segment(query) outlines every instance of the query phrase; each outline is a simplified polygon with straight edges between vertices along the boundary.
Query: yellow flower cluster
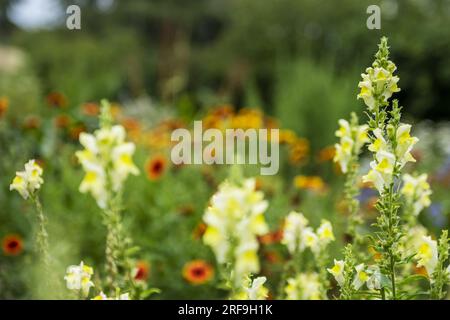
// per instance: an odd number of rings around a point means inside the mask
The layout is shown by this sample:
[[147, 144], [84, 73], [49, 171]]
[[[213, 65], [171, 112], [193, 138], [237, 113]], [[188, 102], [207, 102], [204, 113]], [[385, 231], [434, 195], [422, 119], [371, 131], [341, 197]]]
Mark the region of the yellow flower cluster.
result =
[[282, 243], [286, 245], [290, 253], [293, 254], [299, 252], [303, 252], [306, 248], [310, 248], [313, 253], [317, 254], [327, 246], [331, 242], [335, 240], [331, 223], [326, 220], [322, 220], [321, 224], [315, 233], [312, 228], [308, 226], [308, 220], [301, 213], [293, 212], [289, 213], [285, 220]]
[[365, 143], [369, 142], [368, 134], [367, 133], [368, 129], [368, 125], [360, 125], [350, 124], [347, 120], [341, 119], [338, 122], [340, 126], [338, 130], [334, 134], [341, 139], [340, 140], [339, 144], [335, 144], [335, 155], [333, 160], [339, 164], [342, 172], [345, 173], [348, 171], [348, 166], [353, 156], [359, 154], [362, 147]]
[[25, 170], [23, 171], [16, 172], [16, 175], [10, 185], [10, 190], [16, 190], [24, 199], [28, 199], [32, 195], [39, 189], [44, 182], [42, 177], [43, 169], [33, 160], [29, 160], [25, 165]]
[[241, 289], [235, 295], [230, 298], [240, 300], [265, 300], [268, 295], [268, 289], [263, 284], [267, 281], [266, 277], [260, 277], [256, 278], [252, 281], [249, 277], [246, 277], [243, 282]]
[[265, 220], [264, 213], [268, 207], [268, 203], [264, 198], [264, 194], [260, 191], [255, 190], [255, 179], [246, 179], [241, 186], [226, 181], [220, 185], [216, 194], [214, 194], [210, 201], [210, 205], [202, 218], [207, 226], [203, 239], [204, 243], [211, 247], [214, 252], [219, 263], [233, 262], [235, 278], [238, 283], [244, 278], [243, 277], [250, 273], [258, 273], [260, 268], [257, 252], [259, 247], [257, 236], [268, 233], [268, 227]]
[[404, 174], [403, 177], [403, 186], [401, 192], [404, 196], [408, 204], [411, 204], [412, 214], [417, 217], [424, 208], [429, 207], [431, 203], [430, 196], [432, 193], [429, 183], [427, 182], [428, 174], [422, 174], [416, 177], [408, 174]]
[[103, 126], [93, 134], [83, 133], [80, 134], [79, 141], [85, 149], [75, 153], [77, 157], [86, 173], [79, 189], [81, 193], [89, 193], [96, 199], [98, 206], [105, 209], [108, 198], [108, 193], [111, 191], [116, 192], [120, 191], [124, 182], [129, 174], [137, 175], [140, 172], [133, 162], [132, 157], [135, 151], [135, 144], [130, 142], [125, 142], [126, 134], [124, 127], [120, 125], [113, 126]]
[[379, 67], [376, 61], [373, 66], [366, 69], [366, 73], [361, 74], [362, 79], [357, 86], [361, 89], [357, 97], [359, 99], [363, 99], [364, 102], [371, 111], [377, 108], [377, 102], [380, 101], [386, 103], [393, 93], [401, 91], [397, 85], [399, 78], [393, 75], [396, 69], [395, 64], [391, 61], [387, 61], [387, 68]]
[[394, 170], [403, 168], [404, 165], [409, 162], [416, 162], [411, 153], [413, 146], [418, 142], [418, 138], [410, 136], [411, 125], [407, 124], [400, 124], [395, 133], [395, 148], [392, 142], [384, 137], [383, 131], [379, 128], [373, 130], [374, 139], [369, 146], [369, 150], [375, 154], [375, 158], [370, 164], [371, 170], [363, 178], [363, 182], [370, 182], [374, 184], [377, 189], [381, 194], [386, 186], [388, 186], [393, 182]]
[[88, 296], [90, 288], [94, 286], [93, 282], [90, 280], [93, 274], [93, 270], [90, 266], [86, 265], [81, 261], [80, 265], [72, 265], [67, 268], [66, 274], [64, 278], [66, 281], [66, 285], [68, 289], [80, 292], [86, 297]]
[[319, 280], [319, 275], [316, 273], [301, 273], [294, 278], [290, 278], [287, 280], [287, 284], [285, 288], [286, 298], [289, 300], [321, 300], [321, 284]]

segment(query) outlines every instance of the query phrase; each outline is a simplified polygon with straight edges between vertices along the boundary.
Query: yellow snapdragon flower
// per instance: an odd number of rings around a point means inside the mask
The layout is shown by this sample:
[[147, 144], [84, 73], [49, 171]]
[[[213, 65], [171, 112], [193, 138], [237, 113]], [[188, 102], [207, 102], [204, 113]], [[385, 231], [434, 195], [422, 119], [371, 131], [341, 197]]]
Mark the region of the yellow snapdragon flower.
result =
[[429, 183], [427, 182], [428, 176], [427, 174], [422, 174], [418, 176], [413, 176], [406, 173], [403, 177], [403, 186], [401, 192], [404, 196], [407, 202], [411, 205], [413, 212], [412, 212], [414, 216], [418, 216], [421, 211], [425, 208], [430, 206], [431, 202], [430, 197], [432, 193]]
[[308, 220], [302, 215], [304, 214], [293, 211], [288, 214], [285, 220], [283, 231], [282, 243], [287, 246], [289, 253], [294, 254], [298, 250], [302, 251], [305, 247], [302, 236], [303, 231], [308, 224]]
[[419, 247], [416, 257], [418, 260], [417, 266], [420, 267], [424, 266], [429, 276], [431, 276], [435, 269], [438, 262], [438, 254], [437, 241], [432, 240], [430, 236], [422, 236], [422, 242]]
[[366, 268], [364, 264], [360, 264], [355, 267], [356, 273], [352, 284], [355, 289], [358, 290], [369, 280], [369, 276], [367, 272]]
[[242, 287], [232, 298], [238, 300], [265, 300], [268, 295], [268, 289], [264, 285], [267, 279], [266, 277], [259, 277], [252, 280], [247, 276], [243, 282]]
[[398, 85], [399, 77], [392, 75], [396, 68], [395, 64], [391, 61], [388, 61], [388, 65], [386, 69], [378, 66], [370, 67], [366, 69], [366, 73], [361, 74], [362, 80], [358, 85], [360, 92], [357, 96], [358, 99], [363, 99], [364, 102], [371, 111], [376, 108], [376, 97], [382, 97], [382, 101], [385, 102], [391, 97], [393, 93], [401, 91]]
[[344, 282], [344, 261], [342, 260], [338, 260], [334, 259], [334, 265], [332, 268], [328, 268], [327, 271], [331, 274], [333, 275], [339, 286], [342, 286]]
[[340, 138], [340, 142], [335, 145], [335, 155], [333, 160], [339, 164], [343, 173], [347, 173], [349, 163], [353, 155], [359, 154], [361, 149], [363, 145], [369, 141], [367, 133], [368, 127], [367, 125], [354, 125], [350, 124], [347, 120], [341, 119], [338, 122], [340, 127], [335, 133], [336, 136]]
[[89, 293], [90, 288], [94, 286], [93, 282], [90, 280], [93, 274], [93, 270], [90, 266], [86, 265], [81, 261], [80, 265], [72, 265], [67, 268], [66, 274], [64, 278], [66, 281], [66, 285], [68, 289], [77, 291], [81, 291], [83, 295], [87, 297]]
[[[115, 125], [110, 127], [102, 127], [92, 134], [86, 133], [81, 133], [79, 139], [80, 143], [85, 149], [76, 152], [76, 156], [86, 173], [79, 189], [81, 193], [90, 193], [96, 200], [99, 207], [105, 208], [109, 192], [119, 192], [124, 182], [129, 175], [138, 175], [139, 171], [132, 159], [135, 149], [135, 145], [130, 142], [125, 142], [126, 136], [125, 129], [120, 125]], [[107, 190], [109, 185], [111, 185], [111, 190]]]
[[287, 284], [285, 288], [286, 298], [289, 300], [321, 300], [321, 285], [319, 279], [318, 273], [301, 273], [295, 277], [287, 279]]
[[42, 177], [43, 173], [43, 169], [33, 160], [28, 161], [25, 165], [25, 170], [23, 171], [16, 172], [16, 175], [10, 185], [10, 190], [16, 190], [24, 199], [28, 199], [34, 192], [40, 188], [44, 181]]

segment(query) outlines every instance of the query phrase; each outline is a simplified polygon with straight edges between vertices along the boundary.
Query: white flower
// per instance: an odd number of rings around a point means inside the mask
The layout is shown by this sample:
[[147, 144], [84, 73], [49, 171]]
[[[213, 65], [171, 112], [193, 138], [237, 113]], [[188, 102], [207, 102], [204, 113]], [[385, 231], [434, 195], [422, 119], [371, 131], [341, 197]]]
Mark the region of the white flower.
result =
[[331, 223], [327, 220], [322, 220], [321, 224], [317, 230], [317, 234], [319, 238], [321, 244], [325, 246], [329, 244], [331, 242], [335, 240]]
[[373, 290], [379, 290], [381, 289], [382, 275], [380, 270], [378, 266], [373, 265], [368, 267], [367, 271], [370, 275], [366, 282], [368, 289]]
[[246, 291], [248, 296], [248, 300], [263, 300], [267, 298], [267, 296], [268, 290], [264, 287], [264, 283], [267, 281], [266, 277], [258, 277], [252, 281], [251, 285], [249, 288], [245, 288], [245, 292]]
[[387, 70], [378, 66], [372, 68], [372, 67], [367, 68], [365, 74], [361, 74], [362, 80], [358, 85], [361, 90], [357, 97], [359, 99], [363, 99], [365, 103], [372, 112], [375, 108], [376, 101], [375, 97], [379, 96], [384, 104], [391, 97], [393, 93], [400, 91], [397, 85], [399, 79], [397, 76], [393, 76], [393, 73], [396, 69], [394, 62], [388, 61]]
[[390, 185], [393, 179], [394, 166], [396, 161], [395, 157], [392, 153], [382, 150], [376, 154], [376, 159], [370, 163], [371, 169], [367, 175], [363, 176], [363, 182], [369, 182], [373, 183], [376, 188], [379, 192], [381, 194], [386, 186]]
[[317, 252], [320, 249], [319, 244], [319, 240], [318, 236], [314, 233], [313, 229], [309, 227], [308, 227], [304, 229], [302, 235], [302, 242], [306, 247], [310, 248], [313, 252]]
[[108, 297], [101, 291], [98, 295], [91, 299], [92, 300], [130, 300], [129, 295], [129, 293], [120, 294], [114, 299]]
[[430, 206], [431, 203], [430, 196], [432, 193], [430, 186], [427, 181], [427, 174], [423, 174], [416, 177], [412, 176], [406, 173], [403, 177], [403, 186], [401, 192], [405, 197], [407, 203], [411, 205], [413, 212], [412, 212], [414, 216], [418, 216], [421, 211], [426, 207]]
[[344, 282], [344, 261], [342, 260], [338, 260], [334, 259], [334, 265], [332, 268], [328, 268], [327, 271], [332, 274], [339, 285], [340, 286], [342, 286]]
[[24, 199], [28, 199], [34, 192], [40, 188], [44, 181], [42, 177], [43, 169], [33, 160], [29, 160], [25, 165], [25, 170], [23, 171], [16, 172], [16, 175], [10, 185], [10, 190], [17, 190]]
[[438, 262], [438, 254], [437, 243], [434, 239], [433, 241], [430, 236], [422, 236], [422, 242], [418, 250], [417, 256], [418, 262], [417, 266], [420, 267], [424, 266], [429, 276], [431, 276], [435, 269]]
[[94, 286], [93, 282], [91, 281], [91, 277], [93, 274], [93, 270], [90, 266], [86, 265], [81, 261], [80, 265], [72, 265], [67, 268], [66, 275], [64, 278], [66, 281], [66, 285], [68, 289], [72, 290], [81, 291], [84, 296], [88, 296], [90, 288]]
[[288, 249], [291, 254], [295, 253], [298, 250], [302, 251], [304, 249], [304, 245], [302, 241], [302, 234], [304, 230], [308, 224], [308, 220], [304, 217], [302, 213], [298, 213], [293, 211], [288, 214], [285, 220], [283, 231], [282, 243], [286, 245]]
[[321, 297], [321, 285], [319, 279], [318, 273], [302, 273], [293, 278], [289, 278], [286, 285], [285, 290], [288, 300], [319, 300]]
[[335, 135], [340, 138], [340, 142], [337, 144], [335, 144], [335, 155], [333, 160], [339, 164], [343, 173], [347, 173], [349, 163], [353, 155], [358, 155], [362, 146], [369, 141], [367, 133], [368, 127], [367, 125], [362, 125], [360, 126], [352, 124], [351, 126], [347, 120], [341, 119], [338, 121], [340, 128], [336, 131]]
[[396, 134], [396, 140], [397, 144], [396, 148], [395, 153], [402, 167], [408, 162], [416, 162], [410, 152], [415, 144], [419, 141], [418, 138], [410, 136], [411, 125], [407, 124], [401, 124], [398, 128]]
[[355, 267], [356, 273], [355, 277], [352, 284], [355, 289], [358, 290], [368, 281], [369, 277], [366, 271], [365, 266], [364, 264], [360, 264]]

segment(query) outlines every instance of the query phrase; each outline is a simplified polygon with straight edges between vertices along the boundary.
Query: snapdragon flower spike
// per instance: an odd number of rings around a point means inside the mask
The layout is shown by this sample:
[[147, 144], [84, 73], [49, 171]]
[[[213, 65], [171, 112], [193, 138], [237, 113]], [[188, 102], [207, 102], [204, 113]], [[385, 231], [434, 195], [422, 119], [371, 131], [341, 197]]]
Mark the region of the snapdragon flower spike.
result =
[[389, 55], [387, 43], [387, 39], [383, 37], [379, 46], [379, 50], [376, 56], [376, 60], [372, 65], [372, 67], [367, 68], [363, 74], [361, 74], [362, 80], [358, 85], [360, 92], [357, 96], [358, 99], [362, 99], [370, 111], [375, 111], [380, 107], [387, 105], [389, 98], [395, 93], [400, 91], [398, 85], [399, 77], [393, 75], [397, 68], [393, 62], [389, 60]]
[[33, 160], [28, 161], [25, 165], [25, 170], [23, 171], [16, 172], [16, 175], [10, 185], [10, 191], [15, 190], [26, 200], [38, 190], [44, 182], [42, 177], [43, 173], [43, 169]]
[[[124, 127], [120, 125], [110, 125], [110, 121], [101, 121], [101, 127], [94, 134], [84, 133], [80, 134], [79, 140], [84, 149], [75, 153], [86, 174], [80, 185], [79, 190], [82, 193], [90, 193], [96, 200], [99, 207], [103, 209], [106, 207], [108, 198], [110, 192], [119, 192], [122, 188], [123, 184], [129, 175], [138, 175], [139, 171], [132, 159], [135, 149], [135, 145], [130, 142], [126, 142], [126, 133]], [[104, 108], [102, 115], [102, 119], [109, 118], [104, 113], [109, 113], [109, 108]]]
[[226, 264], [231, 256], [234, 261], [234, 273], [236, 283], [240, 283], [242, 279], [246, 274], [253, 273], [258, 273], [260, 269], [259, 259], [257, 253], [259, 246], [257, 236], [265, 235], [268, 231], [268, 227], [265, 220], [264, 213], [268, 207], [268, 203], [264, 198], [264, 194], [260, 191], [255, 190], [255, 179], [247, 179], [241, 184], [235, 184], [226, 181], [220, 185], [217, 193], [211, 198], [210, 205], [202, 218], [207, 226], [203, 239], [204, 243], [211, 247], [219, 264]]

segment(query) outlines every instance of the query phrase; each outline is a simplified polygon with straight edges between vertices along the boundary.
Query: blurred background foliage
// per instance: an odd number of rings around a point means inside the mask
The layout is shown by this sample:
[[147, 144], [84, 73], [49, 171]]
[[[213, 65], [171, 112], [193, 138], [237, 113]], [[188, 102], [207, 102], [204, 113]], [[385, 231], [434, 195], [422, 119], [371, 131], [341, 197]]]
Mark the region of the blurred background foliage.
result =
[[[334, 143], [337, 120], [358, 109], [362, 117], [362, 104], [356, 100], [357, 86], [362, 71], [372, 62], [377, 43], [382, 35], [389, 36], [393, 60], [398, 65], [401, 91], [397, 96], [404, 107], [405, 116], [415, 123], [424, 119], [436, 121], [450, 120], [450, 0], [328, 0], [195, 0], [99, 0], [95, 1], [51, 0], [58, 14], [55, 24], [41, 28], [23, 28], [12, 17], [15, 9], [24, 0], [0, 0], [0, 97], [8, 97], [9, 110], [4, 116], [9, 124], [0, 122], [0, 237], [7, 233], [30, 234], [33, 216], [31, 210], [8, 191], [10, 177], [27, 159], [34, 157], [43, 161], [47, 182], [43, 191], [43, 202], [49, 214], [53, 252], [58, 258], [58, 275], [61, 279], [66, 266], [78, 262], [81, 256], [88, 263], [100, 266], [103, 260], [104, 230], [94, 202], [77, 191], [83, 174], [72, 156], [79, 147], [76, 142], [77, 132], [95, 129], [96, 122], [80, 112], [80, 106], [105, 98], [120, 103], [125, 114], [138, 118], [146, 129], [175, 115], [185, 123], [201, 117], [214, 107], [230, 104], [238, 110], [247, 107], [257, 108], [308, 141], [307, 147], [301, 143], [310, 160], [303, 163], [301, 169], [283, 164], [280, 177], [269, 177], [260, 183], [271, 204], [267, 215], [272, 231], [278, 230], [282, 218], [290, 209], [302, 209], [315, 226], [325, 217], [337, 225], [338, 247], [344, 240], [336, 216], [340, 194], [328, 190], [339, 190], [342, 181], [335, 179], [336, 170], [324, 148]], [[145, 161], [155, 150], [139, 147], [136, 162], [142, 170], [142, 177], [130, 179], [125, 196], [128, 215], [125, 220], [129, 225], [136, 243], [142, 248], [142, 260], [151, 261], [151, 286], [162, 288], [161, 298], [180, 298], [223, 297], [212, 282], [204, 286], [188, 286], [180, 271], [186, 261], [199, 258], [214, 262], [210, 251], [195, 236], [204, 208], [218, 183], [227, 175], [226, 168], [209, 167], [169, 168], [161, 180], [148, 182]], [[0, 298], [33, 296], [33, 283], [22, 269], [33, 263], [33, 254], [25, 254], [13, 260], [0, 254]], [[418, 168], [425, 171], [438, 168], [445, 173], [433, 172], [446, 182], [434, 192], [438, 198], [448, 198], [448, 129], [435, 129], [433, 123], [424, 123], [422, 133], [444, 141], [443, 153], [433, 157], [436, 146], [425, 145]], [[436, 205], [427, 218], [429, 227], [438, 229], [448, 224], [448, 199], [444, 199]], [[79, 4], [82, 14], [82, 29], [70, 31], [65, 26], [65, 8], [70, 4]], [[381, 5], [382, 30], [367, 30], [367, 7], [372, 4]], [[272, 244], [262, 249], [262, 254], [272, 257], [262, 264], [265, 274], [275, 273], [283, 264], [282, 255], [275, 259]], [[300, 190], [293, 190], [292, 176], [299, 173], [322, 177]], [[31, 252], [32, 236], [24, 236], [24, 252]], [[21, 276], [9, 276], [13, 271]]]

